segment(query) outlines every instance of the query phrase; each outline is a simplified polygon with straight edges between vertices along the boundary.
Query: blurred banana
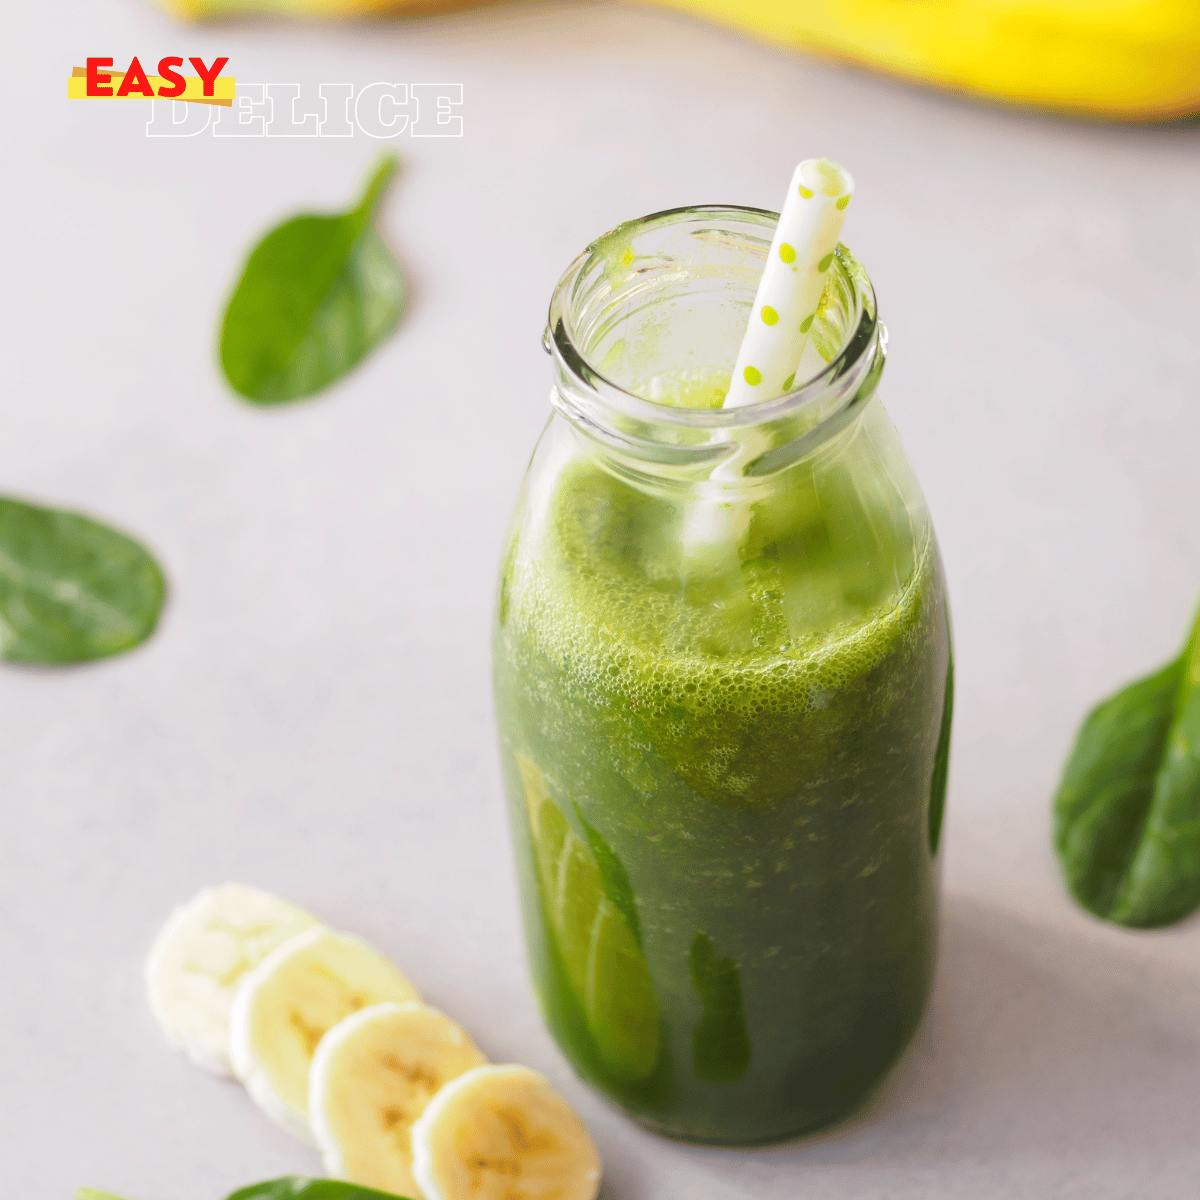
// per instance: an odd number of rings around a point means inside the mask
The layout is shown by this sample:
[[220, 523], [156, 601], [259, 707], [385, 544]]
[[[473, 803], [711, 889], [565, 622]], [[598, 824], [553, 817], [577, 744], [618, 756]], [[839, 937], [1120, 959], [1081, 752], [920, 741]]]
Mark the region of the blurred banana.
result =
[[440, 12], [475, 6], [485, 0], [155, 0], [159, 7], [184, 20], [199, 21], [237, 15], [267, 15], [293, 17], [305, 19], [331, 19], [392, 13], [412, 15]]
[[1008, 103], [1129, 120], [1172, 118], [1200, 111], [1200, 4], [1195, 0], [655, 0], [661, 4], [739, 28], [788, 47], [805, 49], [923, 82]]
[[[925, 83], [1011, 104], [1128, 120], [1166, 119], [1200, 112], [1200, 0], [653, 0], [659, 4], [725, 24], [791, 48], [800, 48]], [[486, 0], [155, 0], [160, 6], [185, 19], [196, 20], [244, 13], [327, 19], [386, 13], [413, 15], [473, 6]]]

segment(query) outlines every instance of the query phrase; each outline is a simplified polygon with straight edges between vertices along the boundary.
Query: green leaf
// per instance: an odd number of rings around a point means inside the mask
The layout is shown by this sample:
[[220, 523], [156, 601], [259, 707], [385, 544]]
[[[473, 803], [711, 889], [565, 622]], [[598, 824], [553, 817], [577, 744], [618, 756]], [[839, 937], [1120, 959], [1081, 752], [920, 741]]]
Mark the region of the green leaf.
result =
[[[943, 709], [930, 788], [930, 803], [928, 815], [928, 836], [931, 855], [936, 856], [939, 847], [948, 778], [949, 760], [954, 694], [954, 671], [953, 648], [950, 644], [944, 692]], [[947, 613], [947, 631], [949, 636], [949, 618]]]
[[599, 872], [603, 889], [608, 898], [626, 921], [638, 948], [642, 949], [640, 922], [635, 893], [623, 864], [619, 858], [596, 829], [588, 823], [577, 803], [573, 802], [575, 813], [585, 833]]
[[704, 1005], [703, 1015], [693, 1035], [693, 1067], [697, 1077], [710, 1082], [731, 1082], [741, 1078], [750, 1065], [751, 1047], [745, 1020], [740, 975], [735, 961], [731, 957], [717, 958], [710, 938], [704, 932], [696, 932], [690, 949], [689, 962], [692, 982]]
[[43, 664], [79, 663], [114, 655], [142, 643], [154, 629], [166, 594], [163, 573], [154, 558], [130, 536], [76, 513], [46, 508], [0, 496], [0, 656], [14, 661]]
[[1100, 704], [1086, 719], [1064, 771], [1055, 806], [1056, 846], [1069, 888], [1078, 901], [1100, 917], [1122, 925], [1145, 928], [1170, 924], [1200, 906], [1200, 617], [1181, 656], [1151, 676], [1131, 684]]
[[225, 313], [220, 340], [220, 360], [229, 383], [243, 398], [261, 405], [280, 404], [317, 393], [349, 372], [397, 326], [405, 304], [404, 281], [397, 262], [372, 226], [377, 205], [398, 162], [390, 153], [382, 158], [358, 206], [338, 216], [303, 215], [290, 219], [267, 234], [251, 253]]
[[289, 1176], [252, 1185], [232, 1193], [226, 1200], [397, 1200], [394, 1195], [353, 1184], [329, 1179], [317, 1179], [299, 1176]]
[[[288, 1176], [251, 1185], [232, 1193], [226, 1200], [397, 1200], [397, 1196], [342, 1181], [295, 1176]], [[122, 1200], [112, 1194], [88, 1188], [78, 1188], [75, 1200]]]

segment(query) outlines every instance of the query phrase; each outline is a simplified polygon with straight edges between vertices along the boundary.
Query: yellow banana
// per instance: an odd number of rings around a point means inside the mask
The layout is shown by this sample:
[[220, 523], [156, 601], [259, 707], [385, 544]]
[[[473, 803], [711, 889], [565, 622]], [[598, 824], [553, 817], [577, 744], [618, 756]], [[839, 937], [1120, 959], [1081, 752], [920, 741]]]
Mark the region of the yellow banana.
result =
[[871, 67], [915, 80], [1010, 103], [1132, 120], [1162, 119], [1200, 111], [1200, 2], [1196, 0], [656, 0], [662, 4], [751, 32], [774, 42]]
[[191, 21], [200, 21], [234, 15], [268, 15], [314, 19], [330, 19], [398, 13], [405, 15], [423, 15], [474, 6], [483, 0], [154, 0], [158, 5], [175, 16]]
[[[1013, 104], [1129, 120], [1165, 119], [1200, 112], [1200, 0], [655, 0], [660, 4], [738, 28], [780, 44], [863, 65], [924, 83]], [[174, 15], [194, 20], [240, 13], [336, 18], [393, 12], [409, 15], [467, 7], [481, 0], [155, 0]]]

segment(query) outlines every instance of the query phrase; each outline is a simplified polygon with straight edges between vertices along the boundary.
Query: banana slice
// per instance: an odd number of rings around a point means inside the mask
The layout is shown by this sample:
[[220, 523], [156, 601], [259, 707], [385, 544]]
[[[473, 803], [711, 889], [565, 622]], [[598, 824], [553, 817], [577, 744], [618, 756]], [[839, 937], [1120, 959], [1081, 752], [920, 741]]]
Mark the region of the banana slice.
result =
[[312, 1143], [313, 1139], [308, 1116], [309, 1067], [324, 1033], [353, 1013], [386, 1000], [401, 1002], [420, 1000], [418, 993], [392, 963], [360, 939], [317, 926], [280, 945], [242, 979], [230, 1013], [230, 1049], [234, 1072], [263, 1111], [287, 1130]]
[[417, 1003], [387, 1003], [365, 1008], [335, 1025], [319, 1043], [310, 1071], [309, 1117], [328, 1175], [401, 1196], [417, 1197], [418, 1187], [412, 1173], [411, 1127], [434, 1095], [450, 1080], [487, 1061], [459, 1026], [437, 1010]]
[[220, 1076], [232, 1073], [229, 1052], [229, 1014], [238, 980], [278, 945], [318, 922], [304, 911], [268, 893], [241, 884], [229, 883], [202, 891], [189, 902], [175, 910], [155, 940], [145, 964], [145, 979], [150, 1007], [166, 1038], [196, 1064]]
[[439, 1091], [412, 1129], [413, 1173], [427, 1200], [594, 1200], [599, 1188], [601, 1169], [598, 1155], [583, 1123], [542, 1075], [521, 1065], [479, 1066], [456, 1078]]

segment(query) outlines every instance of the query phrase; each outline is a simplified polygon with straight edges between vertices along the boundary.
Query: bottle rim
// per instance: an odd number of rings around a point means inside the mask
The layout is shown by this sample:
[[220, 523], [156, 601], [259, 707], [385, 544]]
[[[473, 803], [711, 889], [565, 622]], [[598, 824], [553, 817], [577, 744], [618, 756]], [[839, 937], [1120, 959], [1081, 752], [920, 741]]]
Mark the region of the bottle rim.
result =
[[604, 409], [614, 417], [633, 418], [642, 428], [658, 426], [704, 430], [737, 430], [795, 416], [808, 407], [824, 405], [824, 414], [813, 433], [832, 422], [848, 405], [856, 409], [874, 391], [886, 357], [887, 333], [878, 316], [875, 290], [865, 271], [843, 245], [838, 245], [831, 271], [845, 282], [852, 306], [841, 346], [820, 372], [783, 395], [732, 409], [684, 408], [649, 400], [612, 380], [586, 356], [575, 322], [578, 289], [593, 270], [614, 262], [606, 252], [628, 244], [633, 236], [649, 227], [689, 222], [740, 224], [761, 232], [761, 239], [746, 229], [743, 233], [761, 243], [763, 262], [778, 220], [777, 212], [746, 206], [713, 204], [680, 207], [661, 211], [623, 223], [593, 241], [567, 268], [553, 291], [543, 343], [556, 365], [555, 406], [574, 419], [579, 419], [578, 403], [586, 402], [586, 424], [606, 423]]

